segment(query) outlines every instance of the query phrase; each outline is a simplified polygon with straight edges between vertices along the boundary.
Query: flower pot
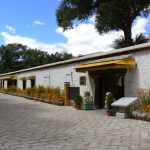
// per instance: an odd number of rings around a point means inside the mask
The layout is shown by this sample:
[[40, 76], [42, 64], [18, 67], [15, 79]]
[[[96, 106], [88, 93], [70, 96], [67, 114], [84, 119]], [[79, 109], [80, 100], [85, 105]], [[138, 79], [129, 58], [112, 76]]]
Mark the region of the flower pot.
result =
[[107, 115], [109, 116], [113, 116], [113, 111], [111, 110], [107, 110]]
[[77, 104], [75, 104], [75, 108], [79, 110], [81, 109], [81, 105]]
[[83, 109], [86, 110], [93, 110], [94, 108], [94, 104], [92, 103], [84, 103], [82, 106]]

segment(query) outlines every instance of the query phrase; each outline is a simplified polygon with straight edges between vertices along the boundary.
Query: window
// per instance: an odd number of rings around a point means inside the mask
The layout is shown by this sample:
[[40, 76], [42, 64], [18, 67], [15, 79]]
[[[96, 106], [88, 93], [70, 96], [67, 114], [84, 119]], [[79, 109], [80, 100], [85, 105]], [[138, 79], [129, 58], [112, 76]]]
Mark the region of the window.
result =
[[81, 76], [80, 79], [80, 85], [86, 85], [86, 77], [85, 76]]

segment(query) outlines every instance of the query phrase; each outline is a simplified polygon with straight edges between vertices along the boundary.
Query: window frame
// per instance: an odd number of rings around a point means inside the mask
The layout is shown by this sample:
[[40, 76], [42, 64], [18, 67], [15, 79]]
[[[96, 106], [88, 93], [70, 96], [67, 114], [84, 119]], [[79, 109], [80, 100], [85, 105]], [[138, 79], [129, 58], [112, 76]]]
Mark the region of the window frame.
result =
[[79, 83], [81, 86], [87, 85], [86, 84], [86, 76], [80, 76]]

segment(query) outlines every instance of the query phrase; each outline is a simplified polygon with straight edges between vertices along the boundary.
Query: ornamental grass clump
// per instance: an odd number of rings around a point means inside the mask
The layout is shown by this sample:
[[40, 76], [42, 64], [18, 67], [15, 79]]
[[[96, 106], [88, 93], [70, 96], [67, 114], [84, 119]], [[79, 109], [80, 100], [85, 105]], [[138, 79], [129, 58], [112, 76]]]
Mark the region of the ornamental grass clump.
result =
[[39, 87], [27, 88], [26, 90], [27, 96], [35, 98], [37, 98], [37, 100], [48, 102], [53, 104], [64, 105], [64, 99], [63, 92], [61, 92], [60, 88], [56, 87], [51, 87], [37, 86]]
[[15, 86], [10, 86], [9, 88], [8, 86], [7, 92], [12, 93], [16, 93], [17, 91], [17, 87]]
[[32, 87], [28, 88], [25, 90], [18, 89], [14, 86], [10, 86], [8, 89], [0, 88], [0, 92], [14, 93], [21, 96], [22, 95], [28, 98], [31, 98], [32, 99], [46, 102], [58, 105], [64, 105], [64, 93], [60, 88], [56, 87], [43, 87], [45, 86]]
[[43, 86], [38, 86], [36, 89], [37, 96], [41, 98], [41, 96], [42, 96], [44, 95], [41, 95], [46, 93], [45, 87]]
[[146, 113], [150, 113], [150, 89], [139, 89], [138, 92], [138, 96], [140, 105], [143, 111], [148, 112]]
[[26, 90], [26, 94], [27, 96], [31, 96], [31, 88], [27, 88]]
[[61, 90], [59, 89], [61, 88], [55, 87], [47, 87], [47, 88], [46, 92], [47, 91], [49, 95], [49, 101], [52, 103], [60, 105], [64, 105], [64, 94], [62, 93], [65, 93]]
[[4, 93], [8, 90], [4, 88], [0, 88], [0, 92], [4, 92]]
[[61, 95], [61, 91], [59, 87], [52, 87], [49, 89], [49, 93], [52, 95], [55, 95], [60, 96]]
[[26, 91], [27, 96], [32, 97], [37, 97], [37, 91], [36, 87], [31, 87], [33, 88], [27, 88]]
[[150, 104], [149, 104], [145, 106], [144, 109], [147, 113], [150, 113]]
[[26, 90], [18, 89], [17, 89], [16, 93], [20, 95], [26, 96], [27, 95], [27, 91]]

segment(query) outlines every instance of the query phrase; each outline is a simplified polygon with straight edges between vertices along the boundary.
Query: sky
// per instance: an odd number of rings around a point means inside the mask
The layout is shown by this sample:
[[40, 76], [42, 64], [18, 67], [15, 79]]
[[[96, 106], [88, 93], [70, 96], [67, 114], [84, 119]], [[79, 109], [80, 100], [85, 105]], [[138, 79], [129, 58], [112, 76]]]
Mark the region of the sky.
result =
[[[62, 28], [57, 26], [56, 18], [55, 16], [56, 10], [59, 6], [61, 0], [4, 0], [0, 0], [0, 45], [4, 45], [12, 43], [19, 43], [27, 46], [31, 48], [36, 48], [45, 51], [49, 53], [62, 52], [66, 52], [71, 53], [76, 56], [82, 54], [82, 55], [96, 52], [112, 50], [112, 41], [124, 34], [121, 31], [117, 32], [114, 31], [107, 34], [99, 35], [94, 26], [94, 17], [89, 18], [89, 21], [85, 23], [84, 22], [70, 30], [63, 32]], [[148, 18], [144, 18], [138, 17], [133, 24], [132, 31], [133, 37], [140, 33], [150, 34], [150, 15]]]

